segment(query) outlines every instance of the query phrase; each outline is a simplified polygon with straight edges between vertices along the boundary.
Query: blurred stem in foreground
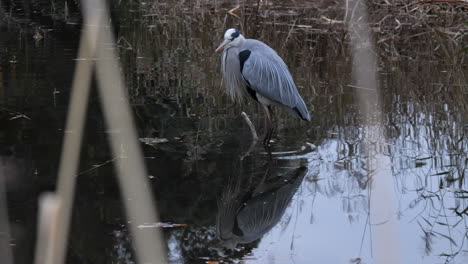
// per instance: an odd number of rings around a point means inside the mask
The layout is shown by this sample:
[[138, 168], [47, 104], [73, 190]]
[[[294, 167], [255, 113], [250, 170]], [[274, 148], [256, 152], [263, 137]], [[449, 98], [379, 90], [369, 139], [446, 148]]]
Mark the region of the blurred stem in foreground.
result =
[[7, 205], [6, 188], [6, 181], [7, 177], [6, 172], [6, 167], [5, 163], [0, 155], [0, 258], [4, 264], [13, 264], [13, 257], [11, 248], [10, 243], [11, 238], [10, 233], [9, 221]]
[[[139, 226], [145, 224], [158, 222], [155, 210], [155, 206], [150, 190], [142, 153], [138, 142], [129, 104], [125, 94], [123, 82], [119, 69], [111, 27], [106, 24], [109, 19], [108, 10], [102, 1], [87, 0], [83, 2], [84, 29], [80, 45], [79, 55], [73, 84], [70, 107], [67, 120], [56, 194], [47, 198], [41, 199], [40, 210], [41, 220], [50, 219], [50, 221], [39, 221], [48, 232], [39, 232], [36, 250], [36, 264], [45, 263], [59, 264], [64, 263], [67, 250], [67, 245], [80, 151], [91, 77], [95, 63], [96, 65], [98, 87], [101, 94], [104, 115], [108, 129], [117, 133], [111, 133], [110, 141], [113, 154], [120, 157], [117, 161], [117, 174], [120, 187], [136, 254], [136, 258], [139, 263], [167, 263], [162, 236], [159, 229], [155, 228], [142, 230]], [[51, 202], [57, 206], [50, 206]]]
[[[352, 71], [353, 87], [363, 89], [354, 89], [358, 99], [363, 122], [368, 128], [364, 135], [367, 143], [364, 147], [368, 172], [370, 180], [368, 188], [369, 192], [369, 231], [371, 252], [375, 251], [375, 263], [382, 264], [390, 264], [401, 263], [401, 257], [398, 233], [398, 223], [396, 217], [396, 207], [394, 193], [394, 180], [389, 166], [390, 158], [383, 153], [381, 147], [374, 148], [380, 142], [385, 142], [385, 136], [379, 128], [383, 126], [381, 93], [377, 73], [377, 60], [374, 42], [368, 22], [368, 12], [364, 1], [356, 0], [351, 2], [352, 10], [350, 20], [348, 24], [348, 31], [350, 35], [350, 48], [352, 56]], [[377, 112], [373, 111], [374, 106], [377, 106]]]

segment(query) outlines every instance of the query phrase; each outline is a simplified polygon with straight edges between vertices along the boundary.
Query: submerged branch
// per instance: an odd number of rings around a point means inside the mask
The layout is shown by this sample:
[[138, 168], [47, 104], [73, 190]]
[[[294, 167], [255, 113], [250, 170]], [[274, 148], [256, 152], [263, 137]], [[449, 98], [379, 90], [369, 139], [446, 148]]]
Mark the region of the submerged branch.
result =
[[253, 139], [253, 141], [257, 141], [258, 139], [257, 133], [255, 128], [253, 124], [246, 113], [244, 112], [241, 113], [241, 114], [244, 119], [249, 127], [251, 131]]

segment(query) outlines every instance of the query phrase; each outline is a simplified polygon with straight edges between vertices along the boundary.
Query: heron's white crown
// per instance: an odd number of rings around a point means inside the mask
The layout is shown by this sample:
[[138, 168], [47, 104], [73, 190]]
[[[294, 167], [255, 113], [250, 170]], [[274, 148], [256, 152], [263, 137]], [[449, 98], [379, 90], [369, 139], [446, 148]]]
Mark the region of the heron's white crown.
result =
[[233, 39], [232, 34], [236, 32], [237, 30], [233, 28], [232, 28], [230, 29], [229, 29], [225, 32], [224, 37], [224, 39], [229, 40]]
[[243, 36], [237, 29], [233, 28], [227, 30], [224, 36], [225, 42], [225, 48], [236, 47], [237, 47], [241, 46], [244, 42], [245, 40]]

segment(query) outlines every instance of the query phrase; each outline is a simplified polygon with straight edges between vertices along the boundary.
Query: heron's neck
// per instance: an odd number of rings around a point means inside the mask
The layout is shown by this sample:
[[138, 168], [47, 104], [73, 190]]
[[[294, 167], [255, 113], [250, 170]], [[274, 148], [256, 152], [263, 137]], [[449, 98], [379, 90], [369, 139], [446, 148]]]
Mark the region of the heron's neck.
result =
[[241, 35], [237, 38], [239, 38], [239, 45], [238, 43], [237, 48], [241, 49], [244, 45], [246, 40], [243, 36], [244, 35]]

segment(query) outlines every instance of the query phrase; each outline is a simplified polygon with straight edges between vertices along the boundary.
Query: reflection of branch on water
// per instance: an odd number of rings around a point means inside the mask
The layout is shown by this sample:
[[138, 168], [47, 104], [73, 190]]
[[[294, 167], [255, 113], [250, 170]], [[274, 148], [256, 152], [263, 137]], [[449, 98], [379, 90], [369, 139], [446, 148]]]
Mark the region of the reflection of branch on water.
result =
[[[423, 199], [427, 201], [423, 209], [415, 218], [419, 218], [423, 221], [416, 220], [418, 225], [424, 233], [423, 239], [425, 244], [425, 252], [428, 256], [433, 250], [434, 238], [441, 238], [447, 240], [450, 245], [450, 253], [446, 252], [438, 253], [447, 258], [447, 263], [462, 252], [465, 241], [467, 238], [467, 232], [468, 228], [464, 219], [468, 207], [459, 212], [459, 205], [455, 208], [449, 209], [457, 216], [454, 220], [453, 214], [447, 214], [444, 202], [447, 195], [454, 191], [448, 188], [442, 187], [437, 192], [433, 193], [428, 191], [423, 191], [430, 194], [421, 193], [419, 198], [417, 199], [416, 203]], [[461, 240], [458, 245], [456, 239], [460, 239], [452, 230], [456, 230], [458, 234], [457, 226], [462, 223], [464, 223], [464, 233], [461, 234]], [[444, 228], [447, 228], [446, 234], [442, 233]], [[427, 216], [422, 214], [427, 212], [429, 211]], [[461, 193], [467, 192], [462, 189]], [[436, 201], [432, 199], [436, 197]], [[434, 230], [439, 228], [439, 231]]]
[[[366, 191], [371, 183], [367, 164], [362, 150], [366, 145], [376, 149], [382, 149], [390, 158], [388, 165], [396, 182], [395, 189], [399, 196], [399, 210], [395, 212], [399, 219], [410, 219], [409, 224], [421, 228], [421, 242], [425, 249], [427, 255], [437, 255], [446, 257], [448, 262], [453, 262], [456, 257], [460, 255], [466, 242], [468, 209], [466, 203], [468, 189], [466, 179], [467, 140], [466, 139], [463, 115], [456, 103], [443, 105], [433, 102], [421, 102], [411, 96], [404, 101], [399, 97], [392, 98], [385, 104], [392, 109], [386, 113], [386, 124], [381, 128], [387, 136], [387, 141], [376, 139], [367, 140], [366, 136], [371, 126], [361, 126], [351, 112], [344, 117], [345, 122], [331, 131], [337, 131], [336, 136], [318, 145], [317, 154], [322, 162], [311, 161], [320, 168], [321, 176], [325, 181], [313, 182], [319, 186], [309, 192], [314, 193], [318, 192], [328, 196], [342, 196], [343, 210], [349, 218], [350, 223], [359, 219], [352, 217], [370, 213], [364, 205], [369, 197]], [[369, 236], [367, 228], [377, 224], [366, 222], [366, 228], [361, 243], [364, 243], [364, 235]], [[448, 98], [443, 100], [451, 102]]]
[[106, 161], [102, 163], [93, 165], [93, 167], [80, 172], [75, 176], [79, 176], [82, 175], [99, 168], [113, 162], [119, 158], [121, 157], [116, 157], [118, 158], [114, 158]]
[[21, 113], [4, 107], [0, 107], [0, 113], [3, 112], [9, 115], [10, 116], [9, 120], [12, 120], [20, 118], [24, 118], [30, 120], [32, 119]]

